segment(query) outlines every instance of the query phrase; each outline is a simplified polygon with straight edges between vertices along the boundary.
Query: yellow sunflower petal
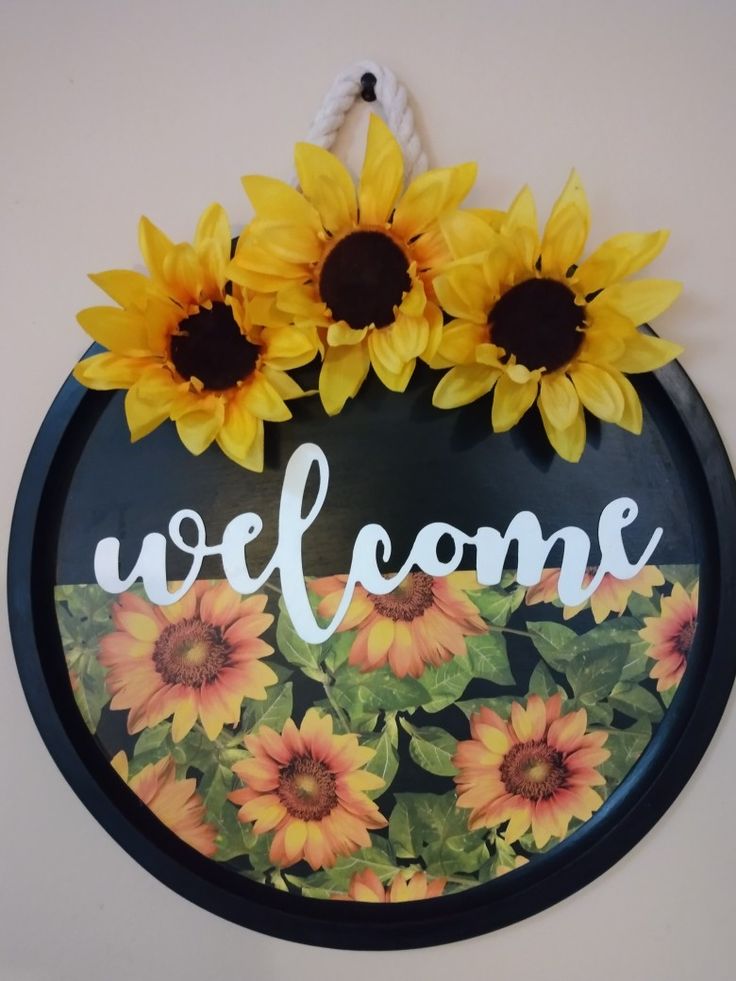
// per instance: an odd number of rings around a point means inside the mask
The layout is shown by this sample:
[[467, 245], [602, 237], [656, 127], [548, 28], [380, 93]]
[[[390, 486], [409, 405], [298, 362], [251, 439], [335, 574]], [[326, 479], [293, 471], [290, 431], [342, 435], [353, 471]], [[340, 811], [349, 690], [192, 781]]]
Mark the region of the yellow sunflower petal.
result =
[[153, 277], [161, 282], [165, 282], [164, 267], [164, 260], [175, 244], [144, 215], [139, 221], [139, 247], [145, 263]]
[[293, 378], [284, 371], [265, 363], [260, 370], [264, 376], [279, 395], [285, 400], [294, 399], [304, 397], [315, 393], [312, 391], [305, 391], [301, 387]]
[[[182, 302], [198, 303], [203, 296], [205, 281], [204, 273], [195, 249], [189, 243], [182, 243], [173, 246], [163, 259], [162, 268], [167, 288], [172, 295]], [[215, 299], [213, 295], [207, 299]]]
[[570, 368], [570, 374], [579, 398], [585, 407], [596, 416], [604, 421], [616, 423], [620, 421], [625, 409], [625, 402], [621, 390], [613, 376], [603, 368], [595, 365], [579, 362]]
[[682, 283], [666, 280], [643, 279], [617, 284], [607, 288], [591, 302], [590, 308], [610, 308], [628, 319], [636, 326], [649, 322], [668, 308], [681, 293]]
[[481, 364], [464, 364], [451, 368], [442, 378], [433, 392], [432, 405], [442, 409], [450, 409], [471, 403], [491, 391], [500, 374], [500, 370]]
[[669, 239], [669, 231], [661, 230], [650, 233], [623, 233], [611, 237], [595, 250], [579, 267], [575, 275], [576, 283], [583, 294], [591, 293], [612, 285], [622, 279], [637, 272], [659, 255]]
[[319, 378], [319, 389], [321, 401], [328, 415], [336, 415], [341, 411], [347, 399], [355, 396], [360, 388], [369, 370], [370, 360], [367, 343], [365, 340], [361, 345], [330, 348], [326, 351]]
[[126, 389], [131, 387], [139, 378], [144, 370], [156, 363], [154, 358], [132, 358], [106, 352], [85, 359], [77, 364], [73, 370], [74, 377], [82, 384], [91, 389], [100, 390]]
[[551, 423], [540, 400], [539, 407], [543, 423], [548, 440], [557, 453], [568, 462], [577, 463], [581, 457], [585, 447], [586, 435], [586, 427], [583, 406], [579, 405], [576, 417], [572, 424], [564, 430], [556, 429]]
[[404, 392], [410, 380], [415, 368], [416, 361], [413, 359], [406, 363], [402, 363], [399, 368], [395, 371], [390, 370], [380, 359], [374, 356], [374, 351], [369, 347], [369, 351], [371, 355], [371, 362], [375, 371], [382, 383], [390, 390], [396, 392]]
[[148, 336], [145, 317], [139, 312], [119, 309], [115, 307], [98, 306], [84, 309], [77, 314], [77, 321], [89, 336], [104, 347], [117, 354], [132, 356], [149, 353]]
[[141, 273], [128, 270], [108, 270], [98, 273], [90, 274], [89, 279], [105, 292], [122, 307], [144, 307], [148, 291], [154, 288], [150, 280]]
[[539, 241], [536, 208], [532, 193], [527, 185], [519, 192], [509, 208], [503, 223], [502, 229], [514, 242], [527, 269], [531, 270], [536, 262], [539, 249]]
[[264, 467], [264, 422], [260, 419], [256, 421], [256, 435], [242, 463], [245, 468], [258, 473], [262, 472]]
[[568, 377], [563, 373], [548, 375], [543, 375], [541, 379], [540, 400], [540, 405], [544, 407], [545, 413], [551, 424], [557, 429], [564, 430], [571, 426], [577, 417], [580, 402], [574, 386]]
[[482, 265], [468, 262], [450, 268], [434, 280], [433, 285], [438, 300], [443, 309], [451, 316], [476, 323], [487, 323], [487, 314], [493, 300], [493, 293], [488, 286]]
[[361, 224], [380, 225], [387, 221], [393, 209], [402, 186], [404, 166], [401, 148], [385, 122], [379, 116], [372, 114], [369, 123], [365, 155], [359, 186], [359, 205]]
[[614, 378], [620, 389], [624, 400], [624, 411], [618, 422], [619, 426], [636, 435], [641, 433], [643, 425], [643, 415], [641, 402], [637, 392], [629, 380], [621, 372], [608, 367], [608, 371]]
[[225, 454], [237, 464], [244, 466], [257, 435], [258, 429], [258, 420], [243, 406], [240, 398], [236, 396], [227, 403], [224, 422], [216, 437], [218, 444]]
[[318, 211], [325, 229], [334, 233], [352, 226], [356, 222], [357, 210], [355, 188], [352, 180], [345, 166], [330, 152], [320, 147], [306, 143], [298, 143], [295, 150], [295, 165], [300, 184], [305, 197]]
[[127, 783], [128, 778], [129, 768], [127, 757], [124, 751], [120, 750], [110, 761], [111, 765], [117, 774]]
[[267, 421], [282, 422], [291, 418], [291, 413], [281, 397], [262, 373], [257, 370], [247, 382], [243, 384], [239, 398], [240, 404], [256, 417]]
[[334, 347], [347, 346], [352, 346], [361, 343], [367, 335], [368, 327], [360, 329], [353, 329], [346, 321], [338, 321], [330, 324], [327, 333], [327, 341], [329, 345]]
[[475, 180], [478, 166], [474, 163], [465, 163], [455, 167], [430, 170], [416, 178], [409, 186], [397, 205], [392, 223], [392, 227], [397, 234], [408, 240], [423, 232], [444, 213], [458, 206], [470, 190]]
[[488, 223], [478, 216], [468, 211], [452, 211], [440, 217], [440, 228], [454, 259], [485, 252], [496, 243], [498, 235]]
[[498, 433], [507, 431], [516, 425], [533, 403], [538, 393], [539, 383], [536, 377], [531, 377], [520, 384], [513, 381], [507, 371], [500, 376], [495, 388], [492, 411], [492, 424], [494, 431]]
[[590, 213], [586, 195], [578, 174], [573, 170], [560, 196], [554, 205], [545, 229], [541, 246], [542, 271], [544, 275], [564, 279], [569, 268], [577, 262], [583, 250], [590, 226]]
[[290, 327], [266, 327], [261, 334], [262, 356], [267, 363], [275, 364], [286, 369], [300, 367], [308, 363], [315, 357], [316, 351], [315, 337], [308, 331], [289, 326]]
[[623, 353], [619, 357], [612, 361], [612, 365], [621, 371], [632, 373], [638, 373], [656, 370], [679, 356], [683, 350], [681, 346], [673, 342], [634, 331], [625, 340]]
[[217, 396], [211, 395], [206, 397], [199, 397], [192, 401], [192, 407], [183, 412], [174, 412], [177, 430], [180, 438], [186, 447], [193, 455], [197, 456], [204, 452], [215, 439], [224, 421], [225, 408], [223, 399]]
[[171, 401], [152, 402], [141, 397], [139, 385], [135, 385], [128, 390], [125, 399], [125, 414], [131, 436], [131, 441], [135, 442], [149, 434], [170, 416]]
[[244, 176], [241, 181], [258, 217], [292, 224], [296, 226], [305, 226], [317, 235], [321, 230], [321, 224], [317, 212], [307, 200], [295, 189], [285, 182], [264, 176]]
[[205, 291], [212, 297], [216, 291], [221, 290], [225, 283], [227, 267], [230, 261], [231, 247], [231, 232], [229, 220], [223, 207], [216, 203], [209, 206], [203, 213], [199, 220], [195, 234], [194, 247], [202, 268], [206, 273]]
[[488, 324], [478, 324], [459, 319], [450, 322], [441, 333], [436, 353], [430, 363], [432, 367], [440, 368], [474, 361], [477, 347], [488, 341]]

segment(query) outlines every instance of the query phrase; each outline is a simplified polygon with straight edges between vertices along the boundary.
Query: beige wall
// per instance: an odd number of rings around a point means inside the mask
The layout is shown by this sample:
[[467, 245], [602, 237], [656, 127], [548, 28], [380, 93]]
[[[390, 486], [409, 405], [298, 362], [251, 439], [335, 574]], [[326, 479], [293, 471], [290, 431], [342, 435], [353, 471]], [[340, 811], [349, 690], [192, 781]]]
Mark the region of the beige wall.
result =
[[[686, 280], [686, 295], [658, 324], [667, 335], [688, 346], [684, 360], [732, 451], [736, 450], [733, 373], [736, 356], [734, 241], [736, 157], [733, 54], [736, 8], [731, 3], [601, 2], [514, 3], [489, 0], [358, 0], [354, 2], [122, 2], [1, 0], [0, 7], [0, 365], [4, 456], [1, 474], [3, 541], [26, 452], [56, 390], [86, 345], [73, 314], [99, 299], [85, 272], [137, 262], [135, 222], [144, 211], [177, 238], [187, 238], [203, 205], [218, 197], [240, 224], [248, 215], [237, 177], [247, 171], [289, 176], [290, 153], [333, 75], [357, 58], [373, 57], [393, 67], [412, 89], [432, 160], [440, 164], [476, 157], [482, 169], [472, 203], [503, 205], [526, 179], [546, 209], [574, 163], [581, 170], [594, 208], [594, 240], [620, 230], [673, 227], [672, 243], [654, 273]], [[220, 921], [176, 896], [135, 865], [93, 820], [64, 783], [34, 730], [15, 672], [3, 613], [3, 658], [0, 662], [0, 758], [3, 792], [0, 810], [0, 978], [9, 979], [251, 978], [437, 979], [466, 973], [484, 978], [619, 979], [732, 978], [736, 719], [732, 704], [705, 761], [671, 811], [627, 859], [576, 896], [531, 920], [490, 936], [438, 949], [388, 954], [332, 952], [272, 940]]]

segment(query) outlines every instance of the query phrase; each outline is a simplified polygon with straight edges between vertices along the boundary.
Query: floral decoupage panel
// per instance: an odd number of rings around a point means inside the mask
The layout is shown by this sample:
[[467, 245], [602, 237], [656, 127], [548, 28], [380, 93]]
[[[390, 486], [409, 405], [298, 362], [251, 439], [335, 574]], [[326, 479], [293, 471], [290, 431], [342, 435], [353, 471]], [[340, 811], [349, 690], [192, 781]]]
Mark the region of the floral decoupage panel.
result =
[[[480, 587], [473, 573], [457, 572], [441, 579], [414, 572], [392, 593], [377, 597], [358, 587], [338, 631], [322, 646], [307, 643], [294, 631], [275, 582], [256, 595], [241, 596], [223, 581], [200, 581], [176, 603], [160, 608], [146, 599], [140, 586], [114, 597], [94, 585], [57, 586], [55, 609], [78, 711], [119, 775], [160, 820], [191, 847], [252, 880], [308, 897], [375, 902], [420, 900], [471, 888], [524, 865], [571, 835], [602, 806], [629, 773], [656, 731], [685, 673], [697, 623], [698, 567], [649, 565], [627, 582], [607, 575], [589, 601], [577, 608], [563, 606], [557, 596], [558, 569], [546, 569], [539, 584], [524, 589], [509, 572], [496, 587]], [[334, 616], [346, 579], [338, 575], [307, 580], [316, 618], [326, 623]]]

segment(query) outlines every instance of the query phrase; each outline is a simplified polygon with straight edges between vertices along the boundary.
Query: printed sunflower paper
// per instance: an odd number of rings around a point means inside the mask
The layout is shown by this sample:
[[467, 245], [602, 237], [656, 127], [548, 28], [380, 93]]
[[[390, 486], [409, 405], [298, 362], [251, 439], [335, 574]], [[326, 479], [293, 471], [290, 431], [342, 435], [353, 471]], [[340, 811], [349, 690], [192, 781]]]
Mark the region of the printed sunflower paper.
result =
[[[572, 835], [601, 808], [631, 771], [656, 731], [687, 668], [697, 626], [698, 568], [691, 566], [648, 566], [626, 583], [606, 576], [584, 608], [564, 608], [555, 591], [559, 570], [547, 569], [537, 587], [521, 588], [509, 573], [497, 587], [480, 587], [469, 572], [437, 577], [412, 572], [399, 589], [383, 597], [357, 591], [339, 630], [323, 645], [308, 644], [297, 635], [274, 584], [262, 593], [243, 598], [224, 582], [201, 581], [177, 603], [162, 608], [147, 600], [138, 586], [115, 598], [93, 585], [57, 586], [56, 609], [74, 697], [90, 731], [123, 781], [173, 833], [208, 858], [266, 886], [308, 897], [381, 904], [423, 900], [462, 891], [524, 867]], [[306, 580], [313, 610], [321, 621], [330, 619], [343, 578], [335, 576]]]

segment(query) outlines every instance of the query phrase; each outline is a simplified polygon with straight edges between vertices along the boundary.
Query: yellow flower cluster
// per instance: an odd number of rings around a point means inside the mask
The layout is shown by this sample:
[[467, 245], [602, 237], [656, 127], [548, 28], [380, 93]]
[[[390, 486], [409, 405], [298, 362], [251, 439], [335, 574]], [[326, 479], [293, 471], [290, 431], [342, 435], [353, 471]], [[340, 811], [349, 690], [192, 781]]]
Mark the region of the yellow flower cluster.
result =
[[496, 433], [511, 429], [536, 402], [550, 443], [565, 460], [578, 461], [586, 439], [585, 411], [636, 434], [642, 429], [642, 405], [626, 374], [654, 370], [676, 357], [682, 348], [637, 329], [671, 305], [681, 289], [677, 282], [649, 279], [628, 280], [663, 250], [667, 232], [617, 234], [582, 260], [589, 224], [588, 203], [576, 172], [571, 175], [540, 237], [532, 193], [524, 187], [507, 212], [460, 209], [475, 179], [475, 164], [430, 170], [405, 187], [402, 149], [380, 117], [371, 117], [364, 162], [357, 188], [346, 168], [332, 153], [311, 144], [297, 144], [295, 157], [300, 190], [272, 178], [251, 175], [242, 181], [255, 213], [231, 256], [231, 228], [222, 206], [212, 205], [202, 215], [192, 243], [175, 243], [144, 217], [140, 223], [140, 247], [149, 273], [113, 270], [90, 277], [118, 304], [82, 310], [78, 322], [106, 351], [78, 363], [74, 376], [89, 389], [126, 389], [125, 410], [133, 441], [171, 418], [186, 449], [198, 456], [214, 442], [236, 463], [255, 471], [263, 470], [264, 422], [282, 422], [292, 417], [286, 401], [308, 395], [288, 373], [319, 358], [319, 396], [326, 412], [334, 416], [356, 395], [371, 368], [388, 390], [404, 392], [419, 360], [444, 372], [433, 395], [434, 406], [448, 410], [493, 393], [491, 424]]

